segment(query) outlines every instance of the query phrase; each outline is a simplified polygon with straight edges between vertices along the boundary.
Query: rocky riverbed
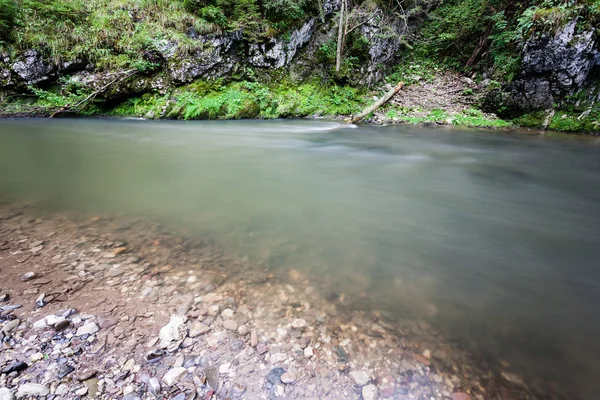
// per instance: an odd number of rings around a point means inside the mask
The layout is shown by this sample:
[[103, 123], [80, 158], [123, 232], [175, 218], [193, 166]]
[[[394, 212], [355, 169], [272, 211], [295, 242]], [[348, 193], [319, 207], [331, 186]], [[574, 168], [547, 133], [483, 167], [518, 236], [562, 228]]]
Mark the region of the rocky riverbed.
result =
[[507, 364], [497, 369], [445, 339], [425, 321], [391, 319], [381, 310], [350, 310], [343, 305], [343, 296], [325, 296], [314, 279], [294, 269], [278, 275], [246, 258], [226, 253], [215, 244], [173, 232], [156, 222], [117, 215], [40, 214], [34, 206], [0, 206], [0, 319], [2, 346], [0, 353], [0, 399], [27, 398], [66, 399], [275, 399], [438, 399], [461, 400], [554, 398], [512, 372]]

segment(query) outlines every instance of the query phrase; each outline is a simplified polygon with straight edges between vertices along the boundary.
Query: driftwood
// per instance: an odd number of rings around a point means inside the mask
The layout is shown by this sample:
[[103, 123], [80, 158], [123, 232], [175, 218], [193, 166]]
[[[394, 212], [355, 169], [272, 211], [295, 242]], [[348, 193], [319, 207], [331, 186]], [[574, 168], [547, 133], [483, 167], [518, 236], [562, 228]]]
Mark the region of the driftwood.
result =
[[376, 110], [380, 107], [385, 104], [390, 100], [401, 90], [404, 85], [404, 82], [400, 82], [377, 101], [372, 105], [363, 110], [362, 112], [355, 116], [350, 119], [350, 123], [354, 124], [360, 121]]
[[51, 114], [49, 118], [53, 118], [62, 113], [68, 111], [73, 111], [77, 112], [84, 108], [87, 104], [93, 100], [99, 95], [105, 92], [114, 84], [122, 81], [134, 75], [138, 70], [129, 70], [119, 73], [115, 78], [105, 85], [99, 88], [93, 92], [85, 98], [74, 105], [66, 105]]

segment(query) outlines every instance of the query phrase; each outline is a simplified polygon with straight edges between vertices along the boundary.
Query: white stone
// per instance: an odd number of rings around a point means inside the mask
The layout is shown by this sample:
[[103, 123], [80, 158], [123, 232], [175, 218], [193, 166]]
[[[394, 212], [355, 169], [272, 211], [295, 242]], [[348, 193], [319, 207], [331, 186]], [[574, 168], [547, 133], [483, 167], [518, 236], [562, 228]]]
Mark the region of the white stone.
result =
[[44, 354], [40, 352], [39, 352], [31, 355], [30, 358], [31, 362], [36, 362], [42, 360], [44, 358]]
[[12, 400], [14, 399], [14, 395], [12, 393], [8, 388], [4, 387], [2, 388], [0, 388], [0, 400]]
[[174, 384], [187, 372], [187, 369], [183, 367], [175, 367], [177, 368], [173, 368], [166, 373], [165, 374], [162, 379], [164, 383], [168, 386], [172, 386]]
[[304, 349], [304, 356], [308, 358], [313, 357], [314, 355], [312, 347], [309, 346]]
[[35, 330], [39, 330], [44, 329], [47, 327], [46, 319], [44, 318], [41, 319], [33, 323], [33, 327]]
[[66, 395], [69, 391], [69, 387], [65, 384], [60, 384], [57, 388], [55, 392], [55, 394], [61, 396]]
[[374, 385], [367, 385], [362, 388], [362, 396], [364, 400], [376, 400], [378, 397], [378, 390], [376, 386]]
[[292, 325], [293, 328], [296, 329], [302, 329], [306, 327], [307, 326], [307, 322], [304, 319], [301, 318], [293, 320]]
[[219, 369], [219, 373], [222, 374], [227, 374], [231, 366], [231, 363], [226, 363], [221, 365], [220, 365]]
[[83, 396], [88, 393], [88, 388], [86, 387], [84, 387], [79, 389], [74, 393], [78, 396]]
[[51, 315], [46, 316], [45, 321], [47, 325], [52, 326], [53, 326], [58, 322], [64, 319], [53, 314]]
[[165, 348], [169, 351], [173, 351], [176, 350], [186, 337], [188, 332], [188, 329], [185, 323], [186, 321], [186, 317], [182, 315], [172, 315], [168, 324], [161, 328], [159, 332], [160, 346], [161, 348]]
[[228, 308], [221, 312], [221, 316], [224, 318], [229, 319], [233, 318], [234, 314], [234, 311]]
[[93, 322], [87, 321], [83, 326], [79, 327], [75, 335], [76, 336], [90, 335], [98, 332], [99, 330], [98, 326]]
[[49, 394], [49, 389], [45, 386], [40, 384], [34, 383], [25, 383], [18, 388], [17, 394], [16, 398], [21, 398], [29, 396], [45, 396]]
[[349, 374], [353, 381], [358, 385], [363, 386], [370, 382], [370, 377], [369, 373], [363, 370], [356, 370], [358, 371], [353, 371]]

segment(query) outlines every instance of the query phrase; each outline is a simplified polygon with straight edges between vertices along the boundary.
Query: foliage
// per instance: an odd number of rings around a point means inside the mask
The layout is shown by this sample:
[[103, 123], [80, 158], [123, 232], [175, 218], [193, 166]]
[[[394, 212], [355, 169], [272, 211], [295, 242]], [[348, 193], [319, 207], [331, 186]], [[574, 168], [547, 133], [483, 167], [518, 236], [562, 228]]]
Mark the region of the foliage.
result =
[[15, 20], [17, 16], [17, 6], [14, 0], [0, 0], [0, 41], [7, 38], [11, 32], [14, 25]]
[[320, 82], [309, 82], [293, 86], [286, 82], [268, 85], [256, 82], [236, 82], [230, 83], [198, 81], [175, 91], [171, 96], [147, 95], [127, 100], [111, 111], [112, 115], [158, 116], [164, 108], [169, 109], [167, 118], [200, 119], [286, 118], [319, 115], [348, 115], [359, 111], [364, 102], [361, 92], [355, 88], [324, 85]]
[[412, 110], [390, 110], [386, 113], [386, 117], [393, 121], [411, 124], [439, 124], [461, 126], [489, 128], [508, 128], [514, 125], [510, 122], [488, 116], [483, 113], [479, 110], [473, 108], [469, 108], [457, 113], [453, 113], [442, 109], [434, 109], [417, 113], [411, 113]]

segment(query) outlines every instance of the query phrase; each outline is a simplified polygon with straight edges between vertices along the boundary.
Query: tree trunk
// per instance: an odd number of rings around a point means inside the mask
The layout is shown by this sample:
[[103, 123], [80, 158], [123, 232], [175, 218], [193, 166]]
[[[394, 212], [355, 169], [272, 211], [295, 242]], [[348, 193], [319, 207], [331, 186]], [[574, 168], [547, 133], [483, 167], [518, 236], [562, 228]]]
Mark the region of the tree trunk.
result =
[[339, 77], [341, 66], [341, 61], [343, 48], [344, 36], [344, 15], [346, 4], [346, 0], [342, 0], [341, 3], [340, 14], [338, 34], [337, 46], [336, 61], [336, 75], [339, 79]]
[[372, 105], [368, 107], [359, 114], [352, 117], [350, 121], [352, 124], [356, 123], [360, 121], [386, 103], [390, 100], [401, 90], [404, 85], [404, 82], [400, 82], [377, 101]]

